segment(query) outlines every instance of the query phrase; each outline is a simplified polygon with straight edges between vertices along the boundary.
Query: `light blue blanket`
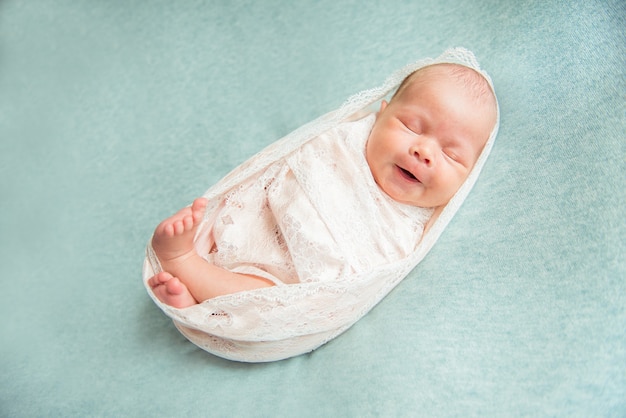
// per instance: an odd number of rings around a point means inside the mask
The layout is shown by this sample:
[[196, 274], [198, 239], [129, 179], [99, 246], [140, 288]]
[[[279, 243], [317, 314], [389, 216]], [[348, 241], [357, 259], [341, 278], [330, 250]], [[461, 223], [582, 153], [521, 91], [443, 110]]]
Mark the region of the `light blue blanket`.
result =
[[[346, 2], [334, 1], [150, 2], [6, 0], [0, 8], [0, 417], [56, 416], [539, 416], [626, 417], [626, 5], [622, 0], [554, 2], [528, 1], [429, 1]], [[311, 354], [263, 365], [233, 363], [211, 356], [187, 342], [148, 298], [140, 281], [144, 247], [155, 225], [261, 148], [304, 123], [336, 107], [352, 93], [380, 84], [391, 71], [418, 58], [437, 55], [451, 45], [472, 49], [496, 83], [502, 114], [499, 138], [477, 186], [426, 259], [384, 301], [345, 334]]]

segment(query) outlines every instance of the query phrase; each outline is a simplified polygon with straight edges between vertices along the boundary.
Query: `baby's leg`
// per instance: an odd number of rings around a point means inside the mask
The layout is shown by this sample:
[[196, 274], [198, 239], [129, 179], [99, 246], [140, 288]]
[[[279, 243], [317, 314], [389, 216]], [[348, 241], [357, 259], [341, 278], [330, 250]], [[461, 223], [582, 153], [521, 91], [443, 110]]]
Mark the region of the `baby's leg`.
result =
[[[207, 203], [206, 199], [200, 198], [195, 200], [191, 206], [183, 209], [157, 226], [152, 239], [152, 246], [164, 272], [176, 278], [187, 290], [194, 301], [200, 302], [215, 297], [236, 292], [264, 287], [274, 286], [272, 282], [260, 277], [235, 273], [226, 270], [209, 263], [196, 252], [193, 241], [197, 229], [202, 220]], [[179, 289], [163, 288], [150, 285], [161, 293], [178, 293]], [[161, 280], [157, 276], [149, 279], [155, 283]], [[162, 300], [165, 304], [170, 295], [166, 295]], [[185, 303], [191, 300], [185, 296]]]
[[159, 300], [171, 306], [178, 308], [184, 308], [194, 305], [198, 303], [191, 294], [185, 285], [177, 278], [166, 272], [161, 272], [148, 280], [148, 284], [151, 286], [152, 290]]

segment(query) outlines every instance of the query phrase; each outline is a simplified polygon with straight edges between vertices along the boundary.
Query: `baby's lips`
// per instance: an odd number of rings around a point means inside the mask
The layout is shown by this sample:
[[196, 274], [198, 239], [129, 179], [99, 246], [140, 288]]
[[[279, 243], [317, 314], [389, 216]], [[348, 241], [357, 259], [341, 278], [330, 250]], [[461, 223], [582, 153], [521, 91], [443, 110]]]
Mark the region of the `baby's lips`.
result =
[[403, 176], [412, 181], [416, 182], [421, 183], [420, 179], [417, 177], [413, 171], [406, 169], [400, 166], [398, 166], [399, 169]]
[[409, 168], [403, 169], [412, 175], [418, 183], [423, 183], [423, 176], [419, 169], [417, 168], [418, 167], [412, 166], [407, 167]]

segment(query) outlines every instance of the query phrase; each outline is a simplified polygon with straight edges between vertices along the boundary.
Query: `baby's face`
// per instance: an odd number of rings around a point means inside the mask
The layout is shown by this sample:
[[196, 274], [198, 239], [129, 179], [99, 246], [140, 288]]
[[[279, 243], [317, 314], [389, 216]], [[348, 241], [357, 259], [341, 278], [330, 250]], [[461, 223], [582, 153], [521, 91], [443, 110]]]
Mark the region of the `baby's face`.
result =
[[421, 74], [388, 104], [384, 100], [367, 142], [366, 157], [374, 179], [384, 192], [396, 201], [420, 207], [438, 207], [446, 204], [464, 182], [481, 152], [496, 121], [495, 104], [489, 100], [477, 100], [463, 85], [460, 81], [433, 67]]

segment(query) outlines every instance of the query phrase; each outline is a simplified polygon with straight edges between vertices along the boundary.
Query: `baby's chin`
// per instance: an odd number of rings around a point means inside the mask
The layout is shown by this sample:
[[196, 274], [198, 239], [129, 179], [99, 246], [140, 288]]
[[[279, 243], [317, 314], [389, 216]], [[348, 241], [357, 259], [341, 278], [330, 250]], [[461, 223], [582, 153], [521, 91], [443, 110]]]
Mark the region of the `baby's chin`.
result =
[[376, 182], [381, 190], [388, 196], [395, 201], [406, 205], [424, 208], [432, 208], [436, 209], [447, 205], [456, 192], [456, 190], [452, 193], [434, 193], [427, 186], [420, 183], [419, 186], [420, 191], [413, 190], [414, 193], [408, 193], [404, 190], [393, 183], [386, 183], [380, 184], [377, 180]]
[[456, 187], [449, 187], [444, 190], [440, 190], [436, 191], [431, 189], [425, 191], [425, 193], [416, 200], [417, 206], [431, 208], [442, 208], [446, 206], [453, 198], [464, 183], [466, 178]]
[[429, 199], [427, 198], [411, 200], [412, 201], [403, 202], [409, 205], [419, 207], [436, 209], [445, 207], [449, 202], [453, 196], [448, 197], [450, 198]]
[[394, 196], [391, 194], [387, 193], [392, 199], [400, 203], [412, 206], [424, 208], [436, 208], [444, 206], [448, 203], [448, 200], [439, 200], [412, 198], [408, 198], [405, 196]]

